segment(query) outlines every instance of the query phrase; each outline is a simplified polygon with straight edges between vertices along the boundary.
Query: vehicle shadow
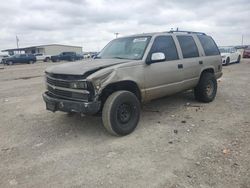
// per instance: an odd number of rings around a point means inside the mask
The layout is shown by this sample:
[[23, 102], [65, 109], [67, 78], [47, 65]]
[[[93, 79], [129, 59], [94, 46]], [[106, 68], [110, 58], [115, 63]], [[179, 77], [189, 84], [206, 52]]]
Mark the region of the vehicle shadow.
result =
[[[83, 136], [90, 136], [94, 138], [97, 138], [104, 135], [108, 136], [109, 134], [105, 129], [102, 124], [102, 120], [101, 115], [95, 116], [82, 116], [78, 114], [72, 116], [68, 116], [68, 115], [64, 113], [60, 113], [54, 120], [53, 124], [62, 128], [61, 131], [73, 131], [75, 134]], [[143, 126], [151, 126], [149, 125], [142, 125], [142, 124], [148, 116], [154, 117], [156, 113], [163, 114], [167, 116], [174, 115], [178, 109], [183, 108], [187, 105], [191, 104], [197, 105], [201, 104], [195, 100], [192, 90], [180, 93], [170, 96], [162, 98], [149, 102], [146, 104], [142, 105], [141, 120], [137, 129], [139, 129]], [[157, 115], [156, 117], [155, 117], [157, 122]]]

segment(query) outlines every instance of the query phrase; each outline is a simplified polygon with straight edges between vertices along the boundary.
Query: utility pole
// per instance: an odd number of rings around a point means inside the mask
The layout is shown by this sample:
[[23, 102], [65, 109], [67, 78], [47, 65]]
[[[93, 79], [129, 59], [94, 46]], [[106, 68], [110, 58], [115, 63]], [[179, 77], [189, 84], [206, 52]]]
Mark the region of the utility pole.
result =
[[117, 39], [119, 37], [117, 36], [121, 33], [115, 32], [117, 33], [114, 33]]
[[16, 41], [17, 49], [19, 49], [19, 39], [17, 35], [16, 36]]
[[241, 45], [243, 45], [244, 39], [243, 33], [242, 36]]

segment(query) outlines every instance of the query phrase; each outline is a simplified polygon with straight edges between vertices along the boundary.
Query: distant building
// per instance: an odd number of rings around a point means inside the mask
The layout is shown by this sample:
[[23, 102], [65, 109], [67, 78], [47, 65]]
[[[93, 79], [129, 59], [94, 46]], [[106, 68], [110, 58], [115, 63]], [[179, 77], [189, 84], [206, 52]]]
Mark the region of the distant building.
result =
[[19, 48], [7, 49], [1, 51], [3, 52], [7, 52], [10, 54], [8, 55], [13, 55], [17, 53], [26, 53], [30, 54], [41, 53], [47, 55], [57, 55], [61, 53], [62, 52], [71, 52], [82, 53], [82, 47], [78, 46], [63, 45], [59, 44], [47, 44], [49, 45], [44, 45], [32, 46], [23, 48]]

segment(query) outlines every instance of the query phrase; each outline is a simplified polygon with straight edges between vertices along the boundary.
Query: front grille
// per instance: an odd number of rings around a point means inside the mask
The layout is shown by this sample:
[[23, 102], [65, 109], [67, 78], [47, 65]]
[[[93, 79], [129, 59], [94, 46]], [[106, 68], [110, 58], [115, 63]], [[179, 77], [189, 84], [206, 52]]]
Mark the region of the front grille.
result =
[[56, 95], [63, 96], [71, 98], [72, 96], [72, 92], [63, 90], [55, 89], [48, 85], [48, 87], [47, 87], [49, 92], [50, 92]]
[[[88, 101], [89, 100], [91, 95], [87, 93], [82, 93], [83, 90], [77, 89], [71, 89], [69, 92], [70, 86], [70, 84], [72, 80], [73, 76], [69, 77], [68, 75], [64, 75], [66, 76], [64, 77], [61, 74], [59, 79], [58, 76], [52, 75], [50, 74], [49, 76], [47, 73], [46, 78], [47, 84], [47, 88], [50, 94], [57, 97], [69, 99], [74, 100]], [[64, 78], [70, 78], [71, 80], [63, 79]], [[75, 78], [74, 81], [77, 81]], [[80, 80], [79, 78], [78, 80]]]
[[61, 80], [56, 80], [51, 78], [47, 76], [47, 83], [50, 83], [48, 84], [60, 87], [70, 88], [70, 82]]
[[79, 93], [68, 91], [57, 89], [55, 89], [48, 85], [47, 88], [49, 92], [56, 96], [64, 98], [73, 99], [73, 100], [76, 99], [84, 101], [87, 101], [88, 99], [88, 94], [80, 93]]
[[67, 81], [74, 80], [79, 80], [83, 79], [83, 76], [79, 75], [68, 75], [60, 74], [46, 73], [46, 75], [52, 78], [56, 79], [67, 80]]

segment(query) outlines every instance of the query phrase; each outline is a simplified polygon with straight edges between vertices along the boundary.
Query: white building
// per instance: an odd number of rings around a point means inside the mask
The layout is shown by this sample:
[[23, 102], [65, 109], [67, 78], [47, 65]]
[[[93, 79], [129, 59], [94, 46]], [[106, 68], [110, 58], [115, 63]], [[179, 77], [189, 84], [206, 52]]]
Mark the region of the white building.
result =
[[30, 54], [41, 53], [45, 55], [57, 55], [61, 53], [62, 52], [75, 52], [79, 54], [83, 53], [82, 52], [82, 47], [80, 46], [60, 45], [62, 44], [49, 44], [47, 45], [43, 45], [33, 46], [22, 48], [17, 48], [2, 50], [2, 52], [8, 52], [10, 56], [11, 55], [18, 53], [28, 53]]

